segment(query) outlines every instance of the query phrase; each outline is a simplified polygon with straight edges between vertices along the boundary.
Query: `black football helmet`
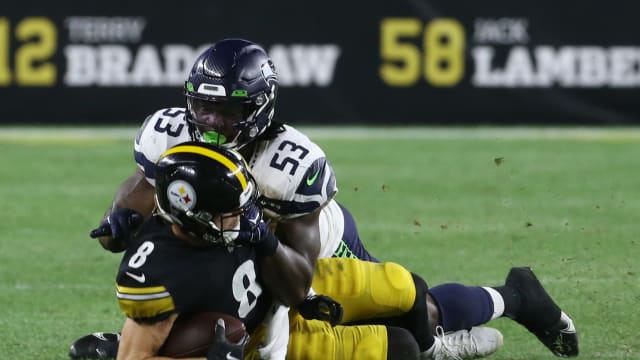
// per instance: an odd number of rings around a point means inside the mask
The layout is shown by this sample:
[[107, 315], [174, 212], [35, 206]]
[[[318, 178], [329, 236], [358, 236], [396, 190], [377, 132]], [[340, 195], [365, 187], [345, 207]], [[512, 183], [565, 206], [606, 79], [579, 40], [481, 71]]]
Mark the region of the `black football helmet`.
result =
[[218, 215], [233, 216], [240, 215], [250, 210], [255, 211], [258, 189], [245, 161], [236, 151], [200, 142], [187, 142], [168, 149], [158, 160], [155, 176], [156, 186], [156, 204], [160, 215], [168, 222], [179, 225], [183, 231], [209, 244], [228, 246], [235, 246], [234, 240], [238, 235], [240, 228], [222, 229], [213, 222]]
[[[264, 49], [255, 43], [241, 39], [225, 39], [216, 43], [199, 56], [194, 64], [184, 87], [187, 105], [186, 119], [195, 126], [197, 135], [205, 142], [216, 144], [225, 148], [239, 149], [263, 133], [269, 126], [274, 115], [274, 110], [278, 87], [275, 67]], [[232, 125], [236, 132], [230, 136], [217, 129], [206, 129], [207, 125], [203, 119], [199, 119], [196, 109], [208, 107], [225, 105], [234, 106], [239, 115]]]

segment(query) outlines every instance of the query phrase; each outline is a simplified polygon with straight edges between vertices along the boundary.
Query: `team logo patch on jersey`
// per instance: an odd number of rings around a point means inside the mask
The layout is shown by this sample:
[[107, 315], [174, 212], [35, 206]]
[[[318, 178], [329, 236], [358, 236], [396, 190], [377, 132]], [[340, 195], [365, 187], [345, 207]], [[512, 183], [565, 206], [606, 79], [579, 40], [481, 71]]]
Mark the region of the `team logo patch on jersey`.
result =
[[196, 195], [195, 191], [191, 185], [187, 182], [182, 180], [175, 180], [168, 186], [167, 191], [167, 196], [172, 206], [179, 209], [185, 210], [191, 210], [195, 207], [196, 201]]

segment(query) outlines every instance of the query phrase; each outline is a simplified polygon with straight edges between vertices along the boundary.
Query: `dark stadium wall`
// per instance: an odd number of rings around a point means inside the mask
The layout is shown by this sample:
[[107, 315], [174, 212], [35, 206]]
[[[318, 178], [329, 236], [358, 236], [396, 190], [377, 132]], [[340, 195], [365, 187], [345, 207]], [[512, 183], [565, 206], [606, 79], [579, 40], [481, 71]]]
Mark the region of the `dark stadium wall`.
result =
[[157, 108], [183, 105], [182, 86], [193, 58], [209, 44], [226, 37], [243, 37], [262, 44], [275, 62], [281, 86], [276, 115], [280, 120], [296, 124], [520, 124], [627, 125], [640, 123], [640, 44], [635, 17], [640, 10], [640, 3], [629, 1], [528, 1], [489, 0], [480, 2], [432, 0], [410, 0], [354, 2], [331, 0], [310, 3], [288, 0], [275, 2], [232, 2], [195, 0], [187, 2], [145, 1], [127, 2], [11, 2], [4, 5], [0, 20], [0, 123], [21, 124], [39, 123], [60, 124], [137, 124]]

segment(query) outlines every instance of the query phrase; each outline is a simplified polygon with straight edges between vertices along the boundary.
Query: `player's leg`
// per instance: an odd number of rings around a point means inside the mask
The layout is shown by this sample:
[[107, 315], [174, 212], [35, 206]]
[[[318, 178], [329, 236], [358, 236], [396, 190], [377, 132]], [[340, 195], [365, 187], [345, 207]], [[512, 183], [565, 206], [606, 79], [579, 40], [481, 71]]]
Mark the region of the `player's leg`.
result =
[[[497, 330], [489, 328], [479, 328], [472, 332], [465, 329], [438, 337], [434, 337], [435, 328], [443, 317], [435, 303], [429, 296], [427, 284], [423, 279], [397, 264], [391, 263], [375, 263], [351, 259], [319, 259], [312, 286], [317, 293], [328, 295], [342, 304], [344, 312], [343, 322], [348, 323], [368, 324], [375, 323], [401, 327], [410, 331], [419, 346], [420, 351], [425, 352], [430, 349], [432, 353], [440, 354], [454, 347], [453, 354], [459, 354], [466, 358], [473, 358], [493, 353], [502, 343], [502, 336]], [[458, 305], [448, 308], [452, 310], [466, 304], [458, 302]], [[450, 344], [444, 349], [441, 344]], [[473, 310], [466, 313], [473, 314]], [[472, 319], [466, 323], [476, 321]]]
[[344, 258], [355, 258], [368, 261], [379, 262], [379, 260], [370, 254], [368, 250], [365, 247], [360, 238], [354, 218], [347, 208], [336, 202], [341, 213], [343, 228], [340, 244], [334, 252], [333, 257]]
[[394, 359], [418, 359], [420, 352], [419, 347], [413, 335], [407, 330], [403, 328], [397, 327], [386, 326], [387, 334], [387, 340], [388, 344], [387, 349], [387, 359], [391, 360]]
[[502, 301], [494, 303], [494, 300], [485, 288], [474, 286], [467, 286], [456, 283], [448, 283], [432, 287], [429, 291], [429, 295], [438, 309], [439, 318], [438, 325], [442, 327], [445, 332], [467, 329], [486, 323], [495, 318], [501, 316]]
[[318, 260], [313, 279], [312, 286], [316, 293], [327, 295], [342, 304], [344, 311], [343, 322], [350, 322], [368, 319], [401, 315], [412, 309], [416, 300], [416, 288], [412, 274], [400, 265], [393, 263], [374, 263], [355, 259], [341, 258], [327, 258]]
[[438, 308], [440, 319], [439, 323], [444, 333], [464, 329], [483, 324], [493, 319], [504, 316], [515, 320], [524, 326], [530, 331], [557, 356], [578, 356], [578, 340], [573, 322], [555, 303], [547, 293], [529, 268], [512, 268], [504, 286], [494, 287], [475, 287], [452, 283], [436, 286], [430, 289], [429, 293]]
[[365, 360], [392, 360], [417, 359], [419, 355], [418, 347], [412, 335], [406, 329], [376, 325], [332, 326], [326, 322], [315, 320], [305, 320], [293, 311], [289, 314], [291, 319], [290, 334], [287, 355], [287, 359], [324, 360], [344, 359]]
[[[377, 317], [379, 321], [398, 324], [412, 333], [423, 352], [439, 344], [447, 342], [452, 346], [459, 347], [458, 353], [472, 357], [487, 355], [497, 350], [502, 344], [502, 335], [499, 331], [489, 328], [480, 328], [468, 331], [471, 327], [457, 327], [458, 332], [448, 334], [444, 337], [433, 338], [433, 334], [438, 323], [439, 311], [433, 300], [427, 301], [427, 287], [424, 281], [397, 264], [385, 263], [381, 266], [365, 266], [361, 263], [350, 263], [351, 267], [335, 262], [346, 278], [335, 278], [335, 274], [342, 274], [331, 267], [331, 263], [325, 264], [326, 270], [318, 266], [324, 274], [315, 277], [313, 286], [316, 291], [329, 295], [342, 304], [345, 309], [344, 322], [365, 322]], [[375, 262], [379, 262], [365, 248], [359, 236], [354, 218], [344, 206], [338, 204], [342, 222], [338, 221], [333, 223], [343, 223], [342, 241], [333, 256], [340, 258], [355, 258]], [[477, 307], [469, 306], [473, 309], [468, 310], [464, 316], [473, 317], [467, 322], [482, 324], [491, 318], [474, 316]], [[340, 285], [350, 283], [350, 281], [360, 284], [366, 284], [371, 293], [362, 292], [359, 286]], [[351, 293], [345, 296], [344, 289], [350, 289]], [[431, 320], [430, 325], [426, 319]]]
[[[390, 319], [385, 319], [385, 322], [408, 329], [419, 339], [416, 343], [420, 344], [421, 358], [426, 359], [473, 359], [490, 355], [499, 349], [503, 342], [503, 336], [498, 330], [487, 327], [474, 327], [485, 322], [477, 322], [475, 311], [483, 312], [483, 309], [476, 308], [473, 297], [462, 301], [458, 301], [457, 305], [448, 308], [464, 313], [462, 320], [471, 326], [461, 327], [445, 333], [442, 326], [442, 321], [452, 314], [441, 312], [430, 292], [425, 281], [416, 274], [411, 274], [416, 288], [416, 301], [413, 308], [406, 314]], [[424, 319], [428, 319], [426, 329], [424, 325]]]
[[572, 319], [560, 309], [543, 287], [531, 269], [527, 267], [517, 267], [510, 270], [504, 286], [495, 288], [505, 298], [512, 297], [516, 305], [511, 308], [505, 307], [504, 315], [513, 319], [525, 327], [537, 337], [554, 355], [564, 357], [572, 357], [577, 356], [579, 352], [577, 331]]

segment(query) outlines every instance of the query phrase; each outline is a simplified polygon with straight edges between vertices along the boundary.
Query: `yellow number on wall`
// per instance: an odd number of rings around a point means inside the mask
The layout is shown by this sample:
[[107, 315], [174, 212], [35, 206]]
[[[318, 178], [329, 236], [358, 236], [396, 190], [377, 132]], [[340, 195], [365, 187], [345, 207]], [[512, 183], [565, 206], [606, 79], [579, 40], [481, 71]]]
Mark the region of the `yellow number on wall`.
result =
[[49, 19], [42, 17], [29, 17], [20, 22], [16, 28], [16, 39], [26, 42], [35, 38], [36, 41], [26, 43], [19, 48], [16, 53], [16, 81], [18, 85], [35, 86], [49, 86], [54, 85], [56, 78], [56, 66], [50, 62], [43, 62], [54, 54], [57, 44], [57, 34], [55, 25]]
[[[380, 68], [380, 76], [383, 82], [393, 87], [406, 87], [414, 85], [419, 79], [422, 73], [426, 82], [434, 86], [453, 86], [460, 82], [464, 75], [465, 65], [465, 31], [460, 22], [451, 18], [437, 18], [429, 22], [424, 28], [421, 20], [416, 18], [384, 18], [381, 24], [381, 41], [380, 46], [381, 58], [383, 62]], [[421, 33], [423, 38], [423, 52], [420, 47], [408, 41], [419, 36]]]
[[11, 72], [9, 62], [9, 48], [10, 44], [9, 39], [9, 23], [8, 19], [4, 17], [0, 17], [0, 86], [7, 86], [11, 81]]
[[420, 34], [422, 24], [419, 19], [411, 18], [387, 18], [382, 21], [381, 26], [381, 57], [384, 62], [380, 69], [380, 75], [383, 81], [392, 86], [408, 86], [412, 85], [419, 79], [420, 73], [420, 65], [421, 57], [420, 50], [413, 44], [401, 42], [401, 37], [415, 37]]
[[425, 79], [434, 86], [451, 86], [456, 84], [460, 81], [464, 74], [465, 56], [464, 51], [465, 43], [464, 30], [461, 24], [457, 20], [448, 18], [432, 20], [426, 27], [424, 37], [425, 61], [425, 67], [424, 71]]

